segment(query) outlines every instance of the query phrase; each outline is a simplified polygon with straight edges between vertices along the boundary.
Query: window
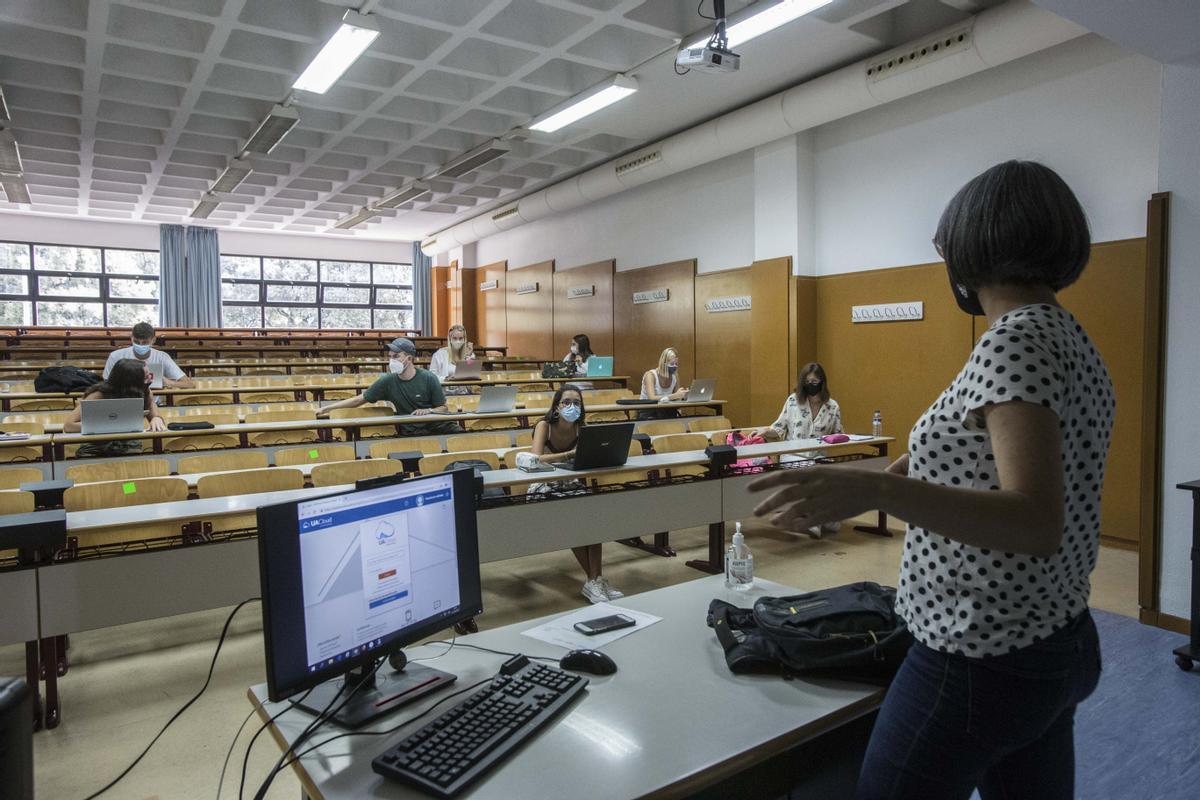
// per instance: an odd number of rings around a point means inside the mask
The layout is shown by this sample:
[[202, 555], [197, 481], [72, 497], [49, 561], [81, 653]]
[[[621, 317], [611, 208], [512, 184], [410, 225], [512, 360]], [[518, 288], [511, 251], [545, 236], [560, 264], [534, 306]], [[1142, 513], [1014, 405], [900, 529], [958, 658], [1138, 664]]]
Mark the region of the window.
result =
[[223, 254], [221, 258], [222, 325], [228, 327], [328, 328], [372, 329], [413, 327], [413, 302], [412, 269], [409, 264], [293, 259]]
[[0, 325], [26, 325], [128, 327], [142, 321], [157, 325], [159, 318], [159, 253], [150, 251], [7, 242], [0, 242]]

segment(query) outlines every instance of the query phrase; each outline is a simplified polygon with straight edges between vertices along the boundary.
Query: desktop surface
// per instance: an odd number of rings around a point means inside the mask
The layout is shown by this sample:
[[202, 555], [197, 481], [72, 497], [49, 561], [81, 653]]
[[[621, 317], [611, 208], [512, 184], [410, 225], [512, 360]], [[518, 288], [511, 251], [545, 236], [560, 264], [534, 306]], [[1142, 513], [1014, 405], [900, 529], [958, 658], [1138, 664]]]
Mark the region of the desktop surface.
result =
[[[658, 615], [663, 620], [606, 646], [604, 650], [619, 666], [617, 674], [591, 678], [587, 693], [509, 759], [463, 796], [473, 798], [562, 797], [606, 799], [641, 796], [682, 797], [871, 711], [882, 701], [883, 690], [873, 686], [830, 680], [784, 680], [778, 676], [734, 675], [726, 668], [723, 652], [704, 620], [708, 604], [714, 596], [748, 607], [757, 596], [793, 593], [799, 590], [760, 579], [748, 594], [725, 589], [722, 576], [712, 576], [622, 599], [617, 605]], [[371, 760], [430, 718], [426, 717], [387, 736], [344, 737], [300, 761], [300, 779], [312, 798], [414, 798], [427, 796], [403, 785], [387, 781], [372, 771]], [[460, 638], [459, 642], [529, 655], [561, 657], [565, 651], [520, 634], [551, 616]], [[494, 676], [506, 658], [457, 647], [437, 660], [438, 667], [458, 673], [460, 687]], [[294, 710], [281, 716], [272, 733], [290, 742], [312, 718]], [[388, 730], [440, 698], [435, 696], [405, 712], [368, 726], [367, 730]], [[446, 648], [435, 644], [409, 650], [409, 658], [436, 656]], [[250, 689], [250, 700], [258, 706], [266, 697], [265, 684]], [[278, 712], [280, 705], [266, 702], [259, 714]], [[341, 732], [334, 728], [313, 741]]]

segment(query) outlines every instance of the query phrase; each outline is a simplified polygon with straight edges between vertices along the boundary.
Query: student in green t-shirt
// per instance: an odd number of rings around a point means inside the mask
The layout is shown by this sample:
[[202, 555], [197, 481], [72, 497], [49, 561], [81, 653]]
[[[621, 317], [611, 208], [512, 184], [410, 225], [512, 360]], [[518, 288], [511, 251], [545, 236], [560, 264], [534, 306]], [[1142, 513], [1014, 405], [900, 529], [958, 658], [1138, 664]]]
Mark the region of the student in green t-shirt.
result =
[[[318, 418], [328, 417], [330, 411], [341, 408], [353, 408], [383, 400], [390, 403], [398, 415], [411, 415], [418, 416], [447, 411], [445, 396], [440, 382], [433, 372], [415, 366], [416, 346], [409, 338], [398, 338], [385, 345], [389, 351], [389, 373], [380, 377], [361, 394], [323, 407], [317, 413]], [[452, 420], [426, 423], [409, 423], [398, 425], [400, 435], [411, 436], [450, 434], [461, 432], [461, 427]]]

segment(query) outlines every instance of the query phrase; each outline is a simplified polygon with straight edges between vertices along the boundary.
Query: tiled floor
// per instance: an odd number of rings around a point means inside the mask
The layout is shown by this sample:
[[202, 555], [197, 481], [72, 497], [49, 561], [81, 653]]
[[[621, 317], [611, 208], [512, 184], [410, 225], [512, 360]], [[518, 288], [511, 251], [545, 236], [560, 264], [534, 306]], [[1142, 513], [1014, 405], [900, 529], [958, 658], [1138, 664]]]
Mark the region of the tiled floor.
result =
[[[228, 613], [227, 609], [75, 635], [72, 639], [72, 669], [62, 681], [63, 721], [58, 729], [35, 736], [36, 783], [39, 798], [82, 798], [109, 781], [134, 758], [163, 724], [203, 684], [217, 636]], [[263, 681], [263, 656], [257, 603], [242, 609], [223, 648], [209, 690], [161, 739], [141, 764], [105, 797], [211, 800], [216, 794], [222, 761], [236, 731], [250, 709], [244, 693], [249, 685]], [[757, 575], [789, 585], [814, 589], [863, 579], [894, 585], [903, 538], [883, 539], [849, 531], [819, 541], [785, 534], [752, 522], [746, 525], [747, 541], [754, 550]], [[585, 602], [579, 593], [582, 577], [569, 551], [484, 565], [483, 574], [485, 614], [478, 620], [485, 629], [557, 611], [577, 608]], [[706, 538], [702, 529], [672, 534], [678, 557], [666, 560], [618, 545], [605, 545], [606, 577], [628, 595], [698, 577], [683, 561], [705, 554]], [[1136, 553], [1104, 548], [1093, 581], [1093, 606], [1136, 617]], [[265, 734], [257, 741], [249, 762], [248, 792], [252, 793], [280, 753]], [[250, 735], [243, 731], [234, 750], [234, 760], [222, 788], [224, 797], [236, 797], [242, 755]], [[0, 648], [0, 674], [23, 674], [23, 647]], [[297, 780], [288, 772], [277, 779], [267, 797], [295, 799], [299, 793]]]

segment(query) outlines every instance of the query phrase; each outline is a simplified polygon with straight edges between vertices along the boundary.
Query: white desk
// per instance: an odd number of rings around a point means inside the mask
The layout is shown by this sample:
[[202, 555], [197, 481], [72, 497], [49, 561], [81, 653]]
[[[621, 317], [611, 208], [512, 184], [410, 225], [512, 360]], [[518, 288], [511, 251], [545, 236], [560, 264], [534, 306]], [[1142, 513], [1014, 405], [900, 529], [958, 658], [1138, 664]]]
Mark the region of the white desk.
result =
[[[795, 593], [799, 590], [761, 580], [751, 592], [729, 598], [720, 575], [624, 598], [617, 604], [661, 616], [661, 621], [604, 647], [619, 667], [616, 675], [593, 677], [584, 695], [462, 796], [471, 800], [553, 798], [612, 800], [637, 797], [681, 798], [873, 711], [883, 699], [883, 689], [833, 680], [785, 680], [776, 676], [733, 675], [725, 665], [723, 652], [705, 619], [708, 602], [716, 596], [746, 606], [757, 596]], [[306, 795], [313, 799], [370, 798], [427, 798], [404, 785], [387, 782], [371, 770], [370, 759], [414, 729], [411, 725], [391, 735], [346, 737], [324, 746], [295, 765]], [[564, 651], [519, 634], [548, 617], [459, 638], [463, 642], [505, 651], [558, 657]], [[458, 674], [457, 687], [465, 687], [495, 674], [505, 658], [459, 647], [435, 661], [437, 668]], [[270, 729], [277, 742], [291, 742], [313, 718], [301, 710], [284, 713]], [[366, 728], [383, 731], [429, 707], [444, 695], [435, 694]], [[249, 697], [264, 721], [282, 706], [264, 702], [266, 685], [251, 687]], [[410, 659], [435, 655], [446, 649], [440, 644], [411, 649]], [[341, 731], [335, 729], [313, 737], [313, 745]]]

